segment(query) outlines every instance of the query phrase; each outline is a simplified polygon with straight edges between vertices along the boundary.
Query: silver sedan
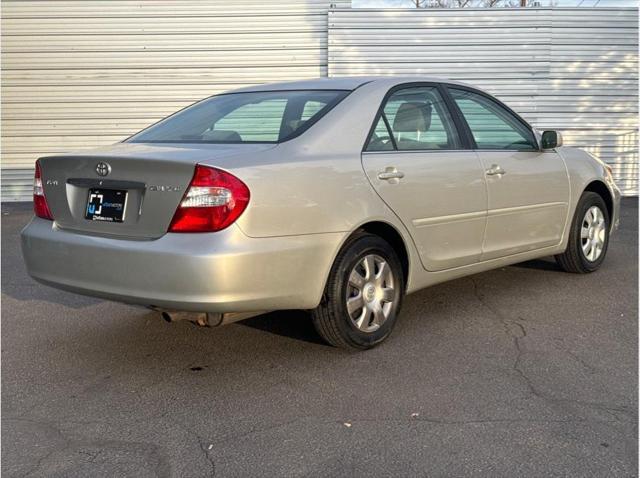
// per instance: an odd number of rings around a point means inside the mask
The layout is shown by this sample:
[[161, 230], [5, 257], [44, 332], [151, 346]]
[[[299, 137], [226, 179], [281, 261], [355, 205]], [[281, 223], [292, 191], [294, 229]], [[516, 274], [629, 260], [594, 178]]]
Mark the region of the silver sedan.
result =
[[114, 146], [38, 159], [34, 182], [35, 217], [22, 232], [22, 248], [29, 275], [46, 284], [78, 293], [154, 308], [168, 320], [186, 318], [203, 325], [221, 325], [269, 310], [310, 309], [318, 332], [332, 345], [358, 349], [370, 348], [388, 337], [398, 317], [403, 296], [432, 284], [531, 259], [553, 255], [564, 270], [581, 274], [597, 270], [605, 258], [610, 235], [618, 223], [620, 194], [612, 178], [610, 167], [582, 150], [562, 146], [562, 136], [556, 131], [538, 132], [504, 104], [477, 88], [447, 80], [391, 77], [325, 79], [258, 86], [210, 97], [169, 117]]

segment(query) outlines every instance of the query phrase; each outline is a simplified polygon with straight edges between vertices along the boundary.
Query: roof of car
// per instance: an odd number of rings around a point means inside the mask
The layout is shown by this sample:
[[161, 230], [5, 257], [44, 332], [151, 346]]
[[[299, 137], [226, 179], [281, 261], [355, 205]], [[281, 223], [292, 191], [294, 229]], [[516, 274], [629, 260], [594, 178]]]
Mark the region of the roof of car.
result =
[[444, 78], [414, 76], [406, 77], [384, 76], [354, 76], [352, 77], [345, 77], [317, 78], [305, 80], [287, 82], [269, 83], [242, 88], [235, 90], [235, 92], [292, 90], [353, 90], [367, 83], [381, 81], [393, 83], [424, 82], [435, 82], [458, 83]]

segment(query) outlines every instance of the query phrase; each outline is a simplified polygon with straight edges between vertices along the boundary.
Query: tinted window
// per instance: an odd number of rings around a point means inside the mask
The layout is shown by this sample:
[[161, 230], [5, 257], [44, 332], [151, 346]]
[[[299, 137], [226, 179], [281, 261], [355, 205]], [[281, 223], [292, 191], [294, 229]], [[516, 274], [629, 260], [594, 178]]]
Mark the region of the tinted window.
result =
[[384, 120], [384, 115], [381, 115], [378, 121], [367, 148], [368, 151], [379, 151], [394, 150], [394, 146], [389, 129], [388, 129]]
[[[388, 99], [383, 110], [383, 114], [386, 118], [398, 150], [426, 150], [455, 149], [460, 147], [459, 140], [446, 107], [436, 87], [412, 87], [395, 91]], [[386, 126], [382, 117], [381, 117], [371, 138], [369, 150], [391, 149], [385, 139], [385, 132]]]
[[315, 100], [311, 100], [306, 102], [303, 109], [301, 117], [302, 120], [307, 120], [317, 113], [326, 106], [325, 102]]
[[460, 109], [470, 128], [478, 149], [503, 149], [526, 150], [536, 150], [537, 146], [532, 131], [509, 111], [494, 101], [483, 95], [466, 90], [450, 88], [451, 93], [456, 103]]
[[142, 131], [128, 140], [133, 142], [222, 143], [267, 142], [280, 142], [298, 134], [320, 118], [332, 107], [349, 93], [345, 91], [321, 90], [316, 91], [288, 91], [235, 93], [215, 96], [195, 104]]
[[282, 120], [287, 103], [286, 99], [279, 98], [266, 100], [241, 106], [220, 118], [201, 134], [203, 140], [210, 139], [227, 139], [236, 141], [267, 142], [278, 141]]

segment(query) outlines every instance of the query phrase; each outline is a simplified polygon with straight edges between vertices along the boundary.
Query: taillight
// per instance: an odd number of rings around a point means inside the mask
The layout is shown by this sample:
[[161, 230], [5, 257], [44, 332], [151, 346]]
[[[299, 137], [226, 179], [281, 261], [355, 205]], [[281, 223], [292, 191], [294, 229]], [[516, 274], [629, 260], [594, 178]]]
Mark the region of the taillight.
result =
[[230, 173], [214, 168], [200, 165], [196, 165], [194, 176], [182, 200], [175, 213], [168, 232], [214, 232], [224, 229], [233, 223], [242, 213], [248, 204], [250, 195], [248, 187], [241, 181]]
[[53, 220], [53, 218], [46, 199], [43, 187], [41, 170], [39, 161], [36, 161], [33, 189], [33, 194], [34, 212], [36, 216], [44, 219]]

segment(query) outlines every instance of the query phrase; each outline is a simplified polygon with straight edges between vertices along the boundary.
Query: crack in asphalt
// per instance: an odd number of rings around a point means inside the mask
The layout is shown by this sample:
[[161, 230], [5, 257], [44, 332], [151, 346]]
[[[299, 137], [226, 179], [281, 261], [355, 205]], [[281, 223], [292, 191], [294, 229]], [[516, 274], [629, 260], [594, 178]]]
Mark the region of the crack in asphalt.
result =
[[[322, 417], [316, 418], [325, 424], [334, 423], [342, 426], [346, 421], [355, 426], [359, 423], [428, 423], [436, 425], [453, 426], [530, 423], [547, 424], [579, 423], [602, 424], [612, 424], [619, 423], [619, 420], [601, 420], [585, 418], [575, 419], [546, 419], [524, 418], [492, 418], [455, 420], [443, 419], [435, 417], [386, 418], [382, 417], [369, 419], [365, 418], [351, 418], [339, 420]], [[285, 427], [312, 417], [305, 416], [263, 427], [256, 427], [245, 433], [230, 436], [213, 441], [204, 440], [201, 435], [191, 428], [179, 423], [170, 420], [172, 424], [195, 438], [202, 454], [210, 468], [210, 477], [216, 477], [216, 468], [215, 461], [211, 455], [212, 448], [221, 443], [228, 443], [243, 438]], [[78, 442], [67, 438], [59, 426], [66, 423], [74, 424], [87, 423], [83, 422], [66, 421], [54, 424], [46, 421], [19, 417], [3, 418], [8, 421], [25, 421], [51, 430], [63, 441], [63, 446], [56, 447], [35, 462], [20, 478], [25, 478], [34, 474], [52, 455], [65, 451]], [[163, 460], [159, 459], [156, 476], [170, 476], [170, 469], [163, 465]], [[77, 451], [95, 459], [101, 452], [94, 454], [81, 450]], [[156, 451], [158, 446], [150, 443]], [[349, 431], [358, 429], [349, 427]], [[593, 403], [583, 404], [593, 406]], [[96, 442], [97, 446], [103, 442]], [[160, 418], [168, 414], [164, 413]], [[84, 447], [88, 444], [83, 442]]]
[[155, 468], [156, 476], [163, 478], [168, 478], [171, 474], [170, 465], [163, 453], [161, 453], [162, 447], [154, 443], [117, 440], [97, 440], [93, 441], [79, 440], [74, 440], [67, 437], [60, 427], [65, 424], [94, 423], [105, 423], [103, 422], [81, 422], [65, 421], [53, 422], [40, 419], [36, 419], [21, 417], [2, 417], [3, 422], [9, 421], [30, 423], [38, 427], [48, 429], [58, 436], [61, 442], [59, 446], [53, 445], [53, 449], [39, 458], [24, 472], [17, 476], [21, 478], [32, 476], [38, 471], [47, 460], [56, 454], [63, 453], [69, 450], [74, 446], [87, 447], [95, 446], [99, 450], [95, 454], [78, 448], [77, 453], [89, 457], [89, 461], [92, 462], [106, 449], [113, 448], [114, 445], [120, 445], [126, 448], [141, 446], [148, 450], [143, 454], [145, 459], [157, 457], [157, 463]]
[[193, 436], [196, 440], [204, 458], [207, 462], [211, 470], [209, 477], [212, 478], [216, 475], [216, 470], [215, 461], [211, 455], [209, 448], [207, 444], [211, 445], [214, 443], [203, 439], [201, 435], [191, 428], [187, 427], [183, 424], [170, 420], [173, 425], [181, 429], [186, 433]]
[[590, 373], [593, 374], [597, 373], [598, 369], [587, 362], [579, 356], [573, 352], [566, 346], [564, 344], [564, 339], [560, 337], [556, 337], [554, 340], [560, 350], [565, 353], [570, 357], [576, 362], [578, 363], [586, 370]]
[[17, 476], [20, 478], [26, 478], [36, 472], [46, 460], [56, 453], [67, 450], [70, 446], [71, 442], [62, 432], [58, 427], [49, 422], [41, 420], [22, 418], [2, 418], [2, 421], [21, 421], [30, 423], [40, 427], [46, 428], [54, 432], [62, 441], [64, 445], [61, 447], [54, 447], [52, 450], [36, 460], [34, 464], [23, 473]]
[[[503, 313], [488, 302], [483, 294], [480, 292], [478, 283], [472, 275], [469, 278], [473, 286], [473, 291], [474, 295], [481, 305], [491, 313], [493, 317], [497, 318], [499, 322], [504, 330], [506, 335], [512, 339], [515, 350], [515, 357], [511, 368], [520, 378], [526, 387], [530, 394], [542, 400], [552, 403], [572, 403], [581, 406], [594, 408], [609, 414], [617, 421], [622, 421], [618, 414], [622, 414], [626, 415], [633, 420], [637, 420], [637, 414], [629, 407], [622, 405], [599, 402], [587, 402], [576, 399], [562, 398], [553, 397], [545, 394], [536, 388], [532, 380], [521, 366], [522, 357], [524, 353], [522, 346], [521, 341], [527, 337], [527, 331], [524, 325], [519, 321], [506, 317]], [[514, 333], [513, 328], [517, 328], [518, 332]]]
[[211, 473], [210, 477], [212, 478], [215, 476], [216, 472], [215, 463], [214, 459], [210, 456], [209, 451], [206, 446], [204, 441], [199, 437], [199, 435], [194, 432], [192, 432], [197, 438], [204, 457], [205, 459], [209, 464], [211, 469]]

